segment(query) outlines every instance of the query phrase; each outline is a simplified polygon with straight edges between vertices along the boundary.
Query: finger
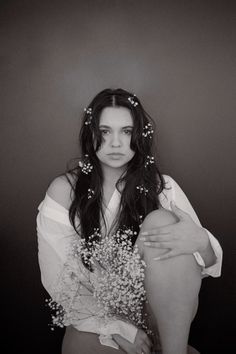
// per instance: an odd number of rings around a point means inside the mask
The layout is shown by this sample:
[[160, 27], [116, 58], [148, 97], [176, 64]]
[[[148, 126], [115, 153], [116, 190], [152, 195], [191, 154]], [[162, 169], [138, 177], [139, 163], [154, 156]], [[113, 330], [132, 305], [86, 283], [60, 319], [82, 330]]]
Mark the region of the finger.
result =
[[144, 246], [152, 248], [169, 249], [175, 248], [174, 247], [174, 243], [170, 241], [165, 241], [163, 242], [144, 242]]
[[117, 344], [122, 348], [127, 348], [127, 343], [129, 346], [130, 342], [129, 342], [124, 338], [121, 336], [117, 334], [113, 334], [112, 337]]
[[139, 239], [142, 241], [147, 242], [158, 242], [174, 240], [174, 238], [173, 234], [169, 233], [161, 233], [163, 234], [153, 235], [143, 236]]
[[176, 256], [182, 254], [178, 251], [174, 250], [171, 250], [162, 255], [154, 258], [152, 259], [156, 261], [169, 259]]
[[146, 354], [150, 354], [151, 353], [150, 350], [149, 346], [145, 343], [147, 342], [143, 342], [142, 345], [141, 353]]
[[144, 237], [152, 235], [155, 235], [166, 234], [170, 233], [172, 229], [171, 225], [167, 225], [165, 226], [153, 229], [149, 229], [141, 232], [140, 235], [141, 238]]

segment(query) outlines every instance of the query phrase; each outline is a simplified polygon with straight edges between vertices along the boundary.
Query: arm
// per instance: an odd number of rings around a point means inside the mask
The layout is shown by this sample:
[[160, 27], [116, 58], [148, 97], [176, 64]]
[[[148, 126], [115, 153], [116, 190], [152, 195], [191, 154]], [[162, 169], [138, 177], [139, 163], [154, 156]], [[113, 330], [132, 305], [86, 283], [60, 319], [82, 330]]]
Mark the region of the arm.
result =
[[[105, 321], [97, 315], [99, 309], [90, 289], [89, 277], [86, 270], [83, 266], [80, 261], [71, 257], [70, 251], [72, 242], [76, 242], [78, 236], [70, 223], [67, 207], [69, 206], [69, 201], [66, 197], [70, 195], [70, 190], [64, 179], [57, 178], [52, 182], [47, 191], [45, 198], [40, 204], [36, 222], [37, 226], [38, 256], [42, 284], [53, 300], [62, 305], [64, 309], [68, 310], [68, 314], [66, 326], [71, 325], [79, 331], [98, 333], [101, 344], [117, 348], [118, 346], [111, 336], [115, 333], [127, 341], [127, 345], [133, 346], [137, 341], [140, 336], [136, 338], [137, 328], [131, 324], [120, 320], [112, 319]], [[87, 287], [82, 285], [89, 285]]]
[[197, 250], [204, 262], [205, 268], [203, 272], [204, 274], [208, 274], [214, 276], [220, 276], [221, 271], [222, 257], [222, 250], [220, 245], [216, 238], [207, 230], [203, 228], [194, 210], [187, 197], [183, 191], [177, 183], [170, 177], [169, 177], [172, 193], [172, 200], [178, 208], [174, 210], [178, 214], [177, 209], [181, 209], [189, 215], [198, 227], [195, 235], [199, 241], [199, 245]]
[[160, 202], [163, 208], [171, 210], [174, 212], [177, 217], [177, 222], [174, 224], [145, 231], [142, 238], [145, 242], [145, 246], [156, 248], [167, 250], [166, 254], [155, 259], [164, 259], [183, 254], [194, 254], [196, 260], [202, 269], [202, 275], [210, 275], [217, 278], [221, 274], [222, 256], [222, 250], [220, 245], [216, 238], [207, 230], [202, 227], [195, 212], [183, 191], [173, 179], [168, 176], [163, 176], [167, 187], [160, 195]]
[[42, 284], [49, 294], [52, 297], [60, 276], [63, 270], [67, 258], [67, 254], [72, 234], [72, 228], [70, 224], [65, 210], [58, 204], [54, 201], [46, 194], [45, 199], [40, 204], [38, 208], [38, 212], [36, 221], [38, 250], [38, 259]]

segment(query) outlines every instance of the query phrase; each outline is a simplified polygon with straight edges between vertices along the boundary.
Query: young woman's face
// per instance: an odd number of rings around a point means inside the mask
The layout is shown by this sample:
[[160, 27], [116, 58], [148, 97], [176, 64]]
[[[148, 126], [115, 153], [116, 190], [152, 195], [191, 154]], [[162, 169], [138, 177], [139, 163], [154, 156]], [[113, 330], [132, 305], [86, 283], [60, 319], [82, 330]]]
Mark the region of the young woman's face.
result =
[[102, 165], [108, 166], [114, 168], [125, 168], [127, 164], [133, 157], [135, 153], [130, 147], [132, 133], [133, 127], [133, 120], [130, 112], [127, 108], [123, 107], [108, 107], [103, 109], [100, 117], [99, 128], [102, 135], [103, 141], [99, 149], [96, 153], [98, 158]]

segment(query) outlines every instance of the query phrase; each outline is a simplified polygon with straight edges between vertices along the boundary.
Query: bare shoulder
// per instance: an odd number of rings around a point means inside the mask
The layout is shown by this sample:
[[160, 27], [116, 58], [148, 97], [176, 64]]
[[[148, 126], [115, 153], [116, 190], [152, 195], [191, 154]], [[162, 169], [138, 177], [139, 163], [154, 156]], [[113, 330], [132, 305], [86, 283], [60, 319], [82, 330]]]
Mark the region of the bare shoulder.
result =
[[153, 211], [148, 214], [144, 220], [142, 227], [144, 227], [148, 226], [148, 228], [153, 228], [167, 225], [176, 223], [177, 221], [177, 219], [175, 215], [170, 211], [163, 208], [159, 208], [159, 209]]
[[70, 206], [72, 201], [73, 194], [73, 190], [72, 186], [74, 182], [72, 177], [69, 175], [66, 176], [69, 178], [70, 182], [68, 180], [65, 175], [61, 175], [63, 176], [56, 177], [50, 184], [47, 190], [47, 194], [54, 200], [58, 203], [62, 205], [64, 208], [69, 209]]

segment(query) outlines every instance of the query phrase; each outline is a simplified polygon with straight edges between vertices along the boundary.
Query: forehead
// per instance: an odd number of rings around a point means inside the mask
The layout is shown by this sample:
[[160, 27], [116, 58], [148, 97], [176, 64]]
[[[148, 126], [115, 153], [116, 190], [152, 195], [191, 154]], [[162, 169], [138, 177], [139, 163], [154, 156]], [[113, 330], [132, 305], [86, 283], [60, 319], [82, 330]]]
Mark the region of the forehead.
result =
[[100, 117], [100, 120], [99, 125], [105, 125], [113, 127], [126, 126], [133, 126], [133, 119], [129, 109], [128, 109], [124, 107], [107, 107], [102, 110]]

